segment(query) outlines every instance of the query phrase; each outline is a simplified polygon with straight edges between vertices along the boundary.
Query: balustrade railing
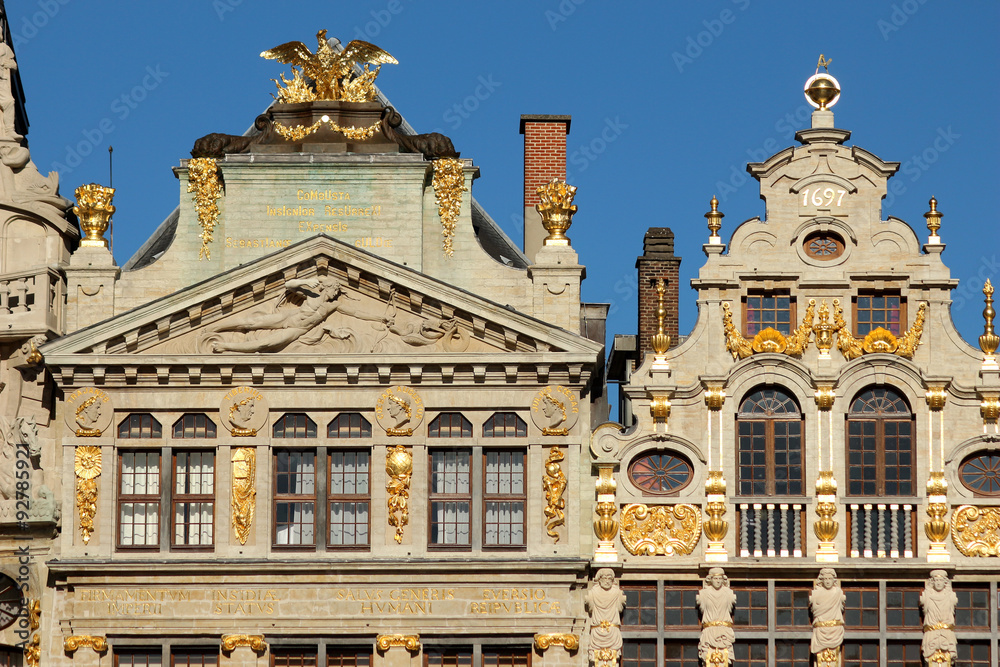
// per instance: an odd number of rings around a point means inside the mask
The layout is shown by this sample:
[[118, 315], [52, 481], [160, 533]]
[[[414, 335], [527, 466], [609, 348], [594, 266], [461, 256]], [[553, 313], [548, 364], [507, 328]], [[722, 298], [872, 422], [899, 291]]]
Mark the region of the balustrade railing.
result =
[[804, 553], [804, 545], [805, 505], [801, 503], [737, 503], [737, 512], [739, 531], [740, 557], [801, 557]]
[[848, 505], [849, 539], [848, 550], [850, 557], [879, 558], [912, 558], [916, 550], [916, 506], [912, 504], [878, 503], [853, 503]]
[[50, 268], [46, 269], [0, 275], [0, 317], [8, 322], [0, 334], [17, 333], [27, 330], [37, 330], [46, 328], [58, 330], [63, 295], [62, 283], [58, 272]]

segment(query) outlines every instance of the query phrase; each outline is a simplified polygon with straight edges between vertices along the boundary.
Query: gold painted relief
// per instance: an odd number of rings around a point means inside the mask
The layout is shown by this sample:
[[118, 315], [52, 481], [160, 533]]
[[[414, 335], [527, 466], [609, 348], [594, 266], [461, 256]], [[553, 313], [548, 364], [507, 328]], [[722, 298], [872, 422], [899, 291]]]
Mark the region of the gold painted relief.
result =
[[566, 474], [562, 471], [560, 463], [566, 457], [558, 447], [552, 446], [549, 451], [549, 455], [545, 463], [545, 474], [543, 480], [543, 488], [545, 493], [546, 505], [542, 512], [546, 518], [545, 525], [547, 534], [557, 542], [559, 541], [558, 526], [564, 525], [566, 500], [563, 496], [567, 485]]
[[621, 518], [621, 532], [622, 544], [632, 555], [688, 555], [694, 550], [700, 538], [702, 528], [701, 509], [689, 504], [650, 506], [642, 504], [629, 504], [622, 509]]
[[538, 650], [543, 651], [554, 645], [558, 645], [562, 646], [568, 651], [576, 651], [579, 647], [579, 635], [567, 633], [548, 633], [544, 634], [538, 634], [534, 635], [534, 645]]
[[232, 488], [231, 505], [233, 529], [241, 545], [245, 545], [251, 531], [255, 512], [256, 485], [255, 481], [256, 461], [255, 448], [249, 447], [233, 448], [232, 455]]
[[419, 651], [420, 647], [420, 639], [419, 635], [388, 634], [382, 634], [377, 636], [376, 644], [380, 652], [384, 652], [393, 647], [402, 647], [409, 651], [414, 652]]
[[68, 653], [72, 653], [82, 647], [88, 647], [99, 653], [107, 651], [108, 647], [106, 637], [102, 636], [86, 635], [74, 635], [67, 637], [64, 641], [64, 650]]
[[953, 513], [952, 520], [952, 538], [955, 545], [963, 555], [971, 557], [995, 557], [1000, 555], [1000, 507], [965, 506], [958, 507]]
[[230, 652], [241, 646], [247, 647], [256, 652], [264, 652], [267, 648], [264, 635], [236, 634], [230, 634], [221, 636], [221, 647], [223, 651]]
[[745, 338], [734, 324], [731, 308], [728, 302], [723, 302], [723, 322], [726, 339], [726, 348], [733, 356], [734, 360], [743, 359], [758, 353], [775, 353], [798, 357], [808, 348], [813, 329], [815, 300], [810, 298], [805, 314], [799, 327], [786, 337], [774, 328], [768, 327], [759, 332], [751, 339]]
[[215, 158], [192, 158], [188, 164], [188, 185], [187, 192], [194, 193], [195, 209], [202, 231], [199, 237], [202, 243], [199, 253], [199, 259], [211, 259], [210, 252], [210, 245], [213, 240], [213, 232], [218, 220], [220, 213], [217, 202], [222, 196], [222, 186], [219, 178], [217, 164]]
[[894, 354], [911, 360], [920, 343], [927, 306], [926, 302], [920, 303], [913, 325], [898, 337], [882, 327], [875, 328], [862, 338], [854, 337], [843, 316], [843, 311], [839, 299], [834, 299], [834, 322], [837, 327], [837, 346], [846, 360], [852, 360], [866, 354], [879, 353]]
[[461, 210], [462, 192], [466, 190], [464, 174], [464, 163], [458, 158], [438, 158], [433, 161], [434, 172], [432, 183], [435, 194], [435, 198], [442, 226], [443, 244], [444, 253], [450, 257], [454, 254], [453, 240], [457, 221]]
[[97, 510], [98, 490], [96, 479], [101, 473], [102, 457], [100, 446], [78, 446], [75, 452], [76, 495], [77, 505], [79, 512], [81, 533], [84, 544], [88, 544], [94, 528], [94, 519]]
[[396, 529], [394, 538], [397, 543], [402, 543], [403, 529], [408, 523], [408, 496], [412, 471], [412, 452], [401, 444], [387, 450], [386, 461], [386, 472], [388, 476], [387, 491], [388, 524]]

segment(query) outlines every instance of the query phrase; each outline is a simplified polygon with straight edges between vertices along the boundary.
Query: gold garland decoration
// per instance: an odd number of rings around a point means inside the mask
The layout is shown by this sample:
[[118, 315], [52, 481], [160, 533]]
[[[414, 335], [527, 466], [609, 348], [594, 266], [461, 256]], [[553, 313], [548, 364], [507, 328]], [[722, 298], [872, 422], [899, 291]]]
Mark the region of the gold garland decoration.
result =
[[367, 127], [358, 128], [354, 126], [342, 127], [326, 115], [309, 126], [298, 125], [291, 127], [277, 122], [273, 124], [275, 130], [285, 139], [289, 141], [298, 141], [314, 133], [325, 123], [332, 131], [337, 132], [352, 140], [366, 140], [372, 138], [380, 126], [381, 120]]
[[460, 213], [462, 200], [462, 192], [466, 190], [464, 172], [464, 166], [461, 160], [454, 158], [441, 158], [433, 160], [434, 170], [432, 185], [435, 192], [435, 199], [442, 225], [443, 243], [443, 249], [445, 254], [450, 257], [454, 255], [453, 239], [456, 227], [456, 223]]
[[559, 542], [559, 534], [556, 528], [565, 523], [565, 514], [566, 500], [563, 496], [567, 485], [567, 478], [561, 467], [560, 462], [566, 457], [558, 447], [552, 446], [549, 451], [549, 455], [545, 463], [545, 474], [543, 480], [543, 488], [547, 505], [543, 509], [543, 513], [546, 518], [545, 523], [546, 532], [555, 542]]
[[199, 254], [199, 259], [211, 259], [209, 245], [213, 240], [213, 231], [220, 213], [217, 202], [222, 197], [222, 187], [219, 180], [217, 164], [215, 158], [194, 158], [189, 161], [188, 172], [189, 182], [187, 192], [194, 192], [195, 209], [197, 214], [199, 224], [202, 228], [201, 238], [202, 244]]
[[75, 451], [75, 472], [77, 480], [77, 505], [79, 510], [81, 534], [84, 544], [88, 544], [94, 528], [94, 518], [97, 510], [98, 490], [96, 479], [101, 473], [102, 459], [101, 449], [97, 446], [78, 446]]

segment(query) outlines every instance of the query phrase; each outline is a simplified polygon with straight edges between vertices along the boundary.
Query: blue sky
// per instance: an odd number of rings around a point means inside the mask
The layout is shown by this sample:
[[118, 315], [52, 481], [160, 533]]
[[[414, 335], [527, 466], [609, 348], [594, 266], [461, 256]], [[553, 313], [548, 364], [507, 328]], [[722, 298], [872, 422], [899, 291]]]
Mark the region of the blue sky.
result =
[[926, 237], [923, 215], [933, 194], [943, 212], [944, 260], [962, 282], [952, 310], [962, 336], [973, 342], [982, 329], [982, 281], [1000, 275], [995, 196], [1000, 175], [997, 126], [1000, 2], [913, 0], [850, 2], [711, 0], [700, 2], [604, 2], [597, 0], [510, 0], [492, 3], [443, 0], [366, 0], [354, 2], [265, 2], [261, 0], [88, 0], [25, 0], [6, 4], [27, 99], [32, 157], [43, 173], [58, 169], [64, 197], [82, 183], [108, 181], [108, 144], [115, 146], [115, 256], [122, 265], [183, 196], [171, 171], [199, 137], [210, 132], [242, 133], [268, 104], [281, 65], [258, 57], [260, 51], [290, 40], [312, 41], [319, 27], [342, 40], [366, 39], [391, 52], [401, 64], [383, 68], [378, 84], [419, 132], [442, 131], [483, 170], [473, 193], [513, 239], [520, 241], [523, 140], [517, 131], [520, 113], [573, 115], [568, 143], [570, 183], [578, 186], [578, 213], [569, 235], [587, 270], [584, 299], [613, 304], [608, 333], [634, 333], [636, 317], [634, 262], [648, 226], [673, 227], [682, 264], [681, 332], [690, 331], [696, 316], [693, 292], [686, 287], [705, 259], [700, 248], [708, 236], [703, 215], [713, 194], [721, 199], [724, 240], [742, 220], [765, 214], [755, 183], [744, 166], [792, 144], [794, 131], [809, 125], [802, 87], [822, 51], [844, 90], [835, 112], [837, 126], [854, 132], [850, 142], [903, 166], [896, 178], [905, 188], [883, 210], [907, 221]]

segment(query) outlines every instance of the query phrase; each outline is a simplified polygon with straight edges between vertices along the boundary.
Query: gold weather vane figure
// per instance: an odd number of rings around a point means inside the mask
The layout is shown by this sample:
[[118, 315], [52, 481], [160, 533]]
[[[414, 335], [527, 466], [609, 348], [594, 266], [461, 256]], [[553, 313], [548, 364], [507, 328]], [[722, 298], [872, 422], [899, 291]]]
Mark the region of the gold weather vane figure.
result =
[[[262, 52], [261, 57], [278, 61], [300, 69], [302, 75], [313, 80], [315, 89], [315, 100], [369, 101], [374, 98], [374, 80], [382, 64], [398, 64], [397, 60], [384, 50], [370, 43], [360, 40], [353, 40], [340, 52], [335, 51], [326, 40], [327, 29], [322, 29], [317, 33], [318, 45], [316, 53], [312, 53], [306, 45], [299, 41], [292, 41]], [[355, 63], [364, 63], [364, 72], [352, 80]], [[374, 71], [368, 71], [368, 64], [378, 65]]]
[[818, 72], [820, 67], [824, 68], [826, 72], [829, 72], [829, 67], [832, 63], [832, 59], [825, 59], [822, 53], [819, 58], [816, 70], [818, 74]]

